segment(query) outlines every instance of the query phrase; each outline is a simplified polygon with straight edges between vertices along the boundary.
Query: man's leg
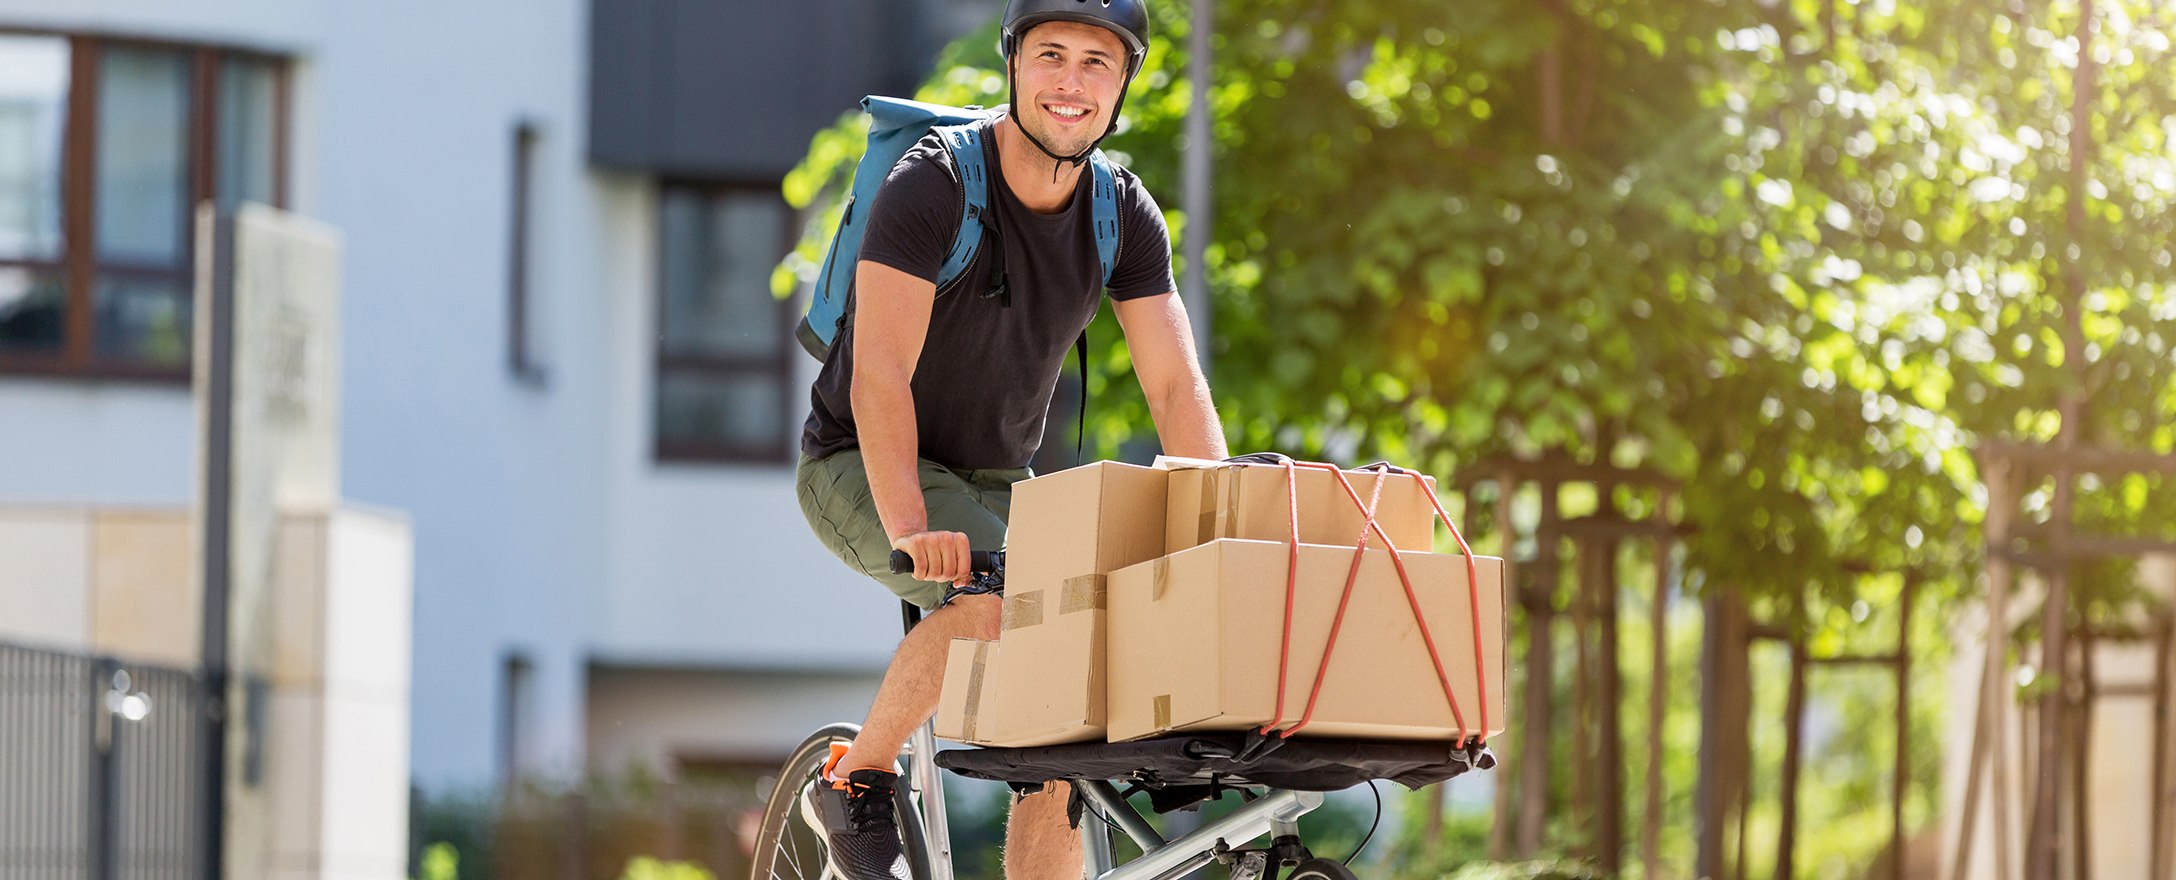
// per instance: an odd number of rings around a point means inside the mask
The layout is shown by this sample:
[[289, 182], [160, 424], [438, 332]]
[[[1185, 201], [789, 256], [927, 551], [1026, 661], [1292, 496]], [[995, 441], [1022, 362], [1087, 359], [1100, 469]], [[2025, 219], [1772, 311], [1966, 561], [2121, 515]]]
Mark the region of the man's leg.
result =
[[[1002, 598], [987, 595], [962, 597], [924, 617], [900, 643], [859, 736], [829, 766], [835, 785], [818, 793], [812, 806], [817, 810], [838, 866], [848, 880], [909, 880], [891, 801], [899, 778], [890, 771], [906, 739], [935, 711], [951, 638], [966, 636], [994, 640], [1000, 629]], [[889, 573], [890, 542], [870, 500], [859, 450], [846, 450], [818, 461], [804, 458], [796, 476], [803, 511], [820, 540], [844, 562], [881, 583], [904, 600], [926, 609], [940, 604], [946, 585]], [[974, 549], [996, 549], [1004, 546], [1010, 485], [972, 486], [960, 474], [925, 460], [918, 464], [930, 529], [965, 533]]]
[[994, 595], [965, 595], [923, 618], [903, 639], [881, 684], [861, 732], [839, 764], [836, 773], [842, 776], [852, 770], [869, 768], [889, 770], [908, 738], [934, 713], [952, 638], [997, 639], [1003, 599]]
[[1005, 880], [1079, 880], [1083, 871], [1082, 839], [1079, 831], [1070, 825], [1067, 813], [1072, 786], [1064, 782], [1052, 782], [1041, 792], [1014, 799], [1008, 819], [1003, 865]]
[[[1003, 604], [999, 596], [963, 596], [924, 617], [900, 643], [858, 737], [833, 771], [840, 776], [857, 769], [889, 770], [908, 737], [935, 712], [951, 639], [963, 636], [987, 640], [998, 638]], [[936, 605], [947, 585], [890, 573], [886, 567], [892, 549], [867, 492], [867, 476], [858, 450], [846, 450], [820, 461], [803, 461], [798, 478], [804, 511], [820, 539], [845, 562], [885, 585], [901, 598], [925, 608]], [[961, 474], [925, 460], [917, 464], [930, 529], [966, 533], [974, 549], [987, 550], [1004, 547], [1010, 486], [1007, 477], [1025, 478], [1027, 471], [991, 472], [997, 476], [974, 484]]]

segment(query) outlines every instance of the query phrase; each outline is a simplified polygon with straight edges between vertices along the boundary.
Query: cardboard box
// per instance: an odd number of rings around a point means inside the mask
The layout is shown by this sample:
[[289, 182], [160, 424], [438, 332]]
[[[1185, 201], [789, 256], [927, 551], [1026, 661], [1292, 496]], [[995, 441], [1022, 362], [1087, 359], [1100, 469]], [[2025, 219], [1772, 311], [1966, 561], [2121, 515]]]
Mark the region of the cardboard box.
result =
[[1167, 471], [1115, 462], [1097, 462], [1016, 483], [1013, 487], [1006, 550], [1008, 593], [1016, 593], [1015, 586], [1029, 590], [1053, 588], [1081, 575], [1104, 574], [1163, 555]]
[[[1281, 466], [1211, 462], [1188, 459], [1161, 458], [1157, 464], [1168, 470], [1165, 554], [1175, 553], [1220, 538], [1290, 542], [1292, 534], [1292, 480]], [[1363, 504], [1369, 500], [1377, 481], [1384, 480], [1375, 519], [1401, 551], [1431, 551], [1435, 534], [1434, 479], [1347, 470], [1346, 479]], [[1296, 471], [1300, 543], [1354, 546], [1362, 534], [1363, 514], [1334, 474], [1323, 469], [1303, 468]], [[1381, 538], [1370, 535], [1370, 545], [1381, 547]]]
[[934, 724], [934, 736], [951, 741], [979, 745], [995, 744], [989, 735], [995, 731], [986, 723], [993, 705], [987, 676], [998, 655], [998, 643], [966, 638], [956, 638], [951, 641]]
[[1104, 649], [1108, 615], [1102, 605], [1104, 576], [1078, 578], [1070, 595], [1052, 596], [1053, 606], [1039, 592], [1006, 599], [1006, 629], [998, 642], [955, 637], [950, 644], [935, 722], [935, 734], [941, 738], [975, 745], [1021, 747], [1104, 740], [1106, 685]]
[[[1112, 574], [1109, 591], [1108, 736], [1114, 742], [1188, 730], [1242, 730], [1258, 727], [1275, 717], [1291, 544], [1221, 539]], [[1449, 740], [1460, 734], [1388, 551], [1369, 549], [1363, 559], [1313, 718], [1301, 735], [1378, 739]], [[1468, 731], [1481, 732], [1481, 679], [1487, 680], [1487, 736], [1506, 729], [1502, 559], [1476, 556], [1482, 665], [1477, 669], [1466, 563], [1461, 556], [1410, 552], [1401, 554]], [[1284, 706], [1286, 726], [1303, 717], [1355, 553], [1351, 547], [1301, 546]]]
[[1000, 641], [1006, 659], [989, 670], [986, 699], [1002, 711], [985, 710], [980, 733], [985, 743], [1018, 747], [1103, 740], [1106, 690], [1104, 671], [1107, 574], [1163, 554], [1166, 471], [1113, 462], [1097, 462], [1014, 484], [1007, 544], [1007, 584]]
[[990, 675], [989, 686], [996, 708], [995, 729], [984, 735], [1007, 746], [1020, 747], [1105, 740], [1106, 695], [1107, 575], [1089, 574], [1067, 580], [1053, 587], [1022, 589], [1008, 586], [1000, 642], [1005, 660]]

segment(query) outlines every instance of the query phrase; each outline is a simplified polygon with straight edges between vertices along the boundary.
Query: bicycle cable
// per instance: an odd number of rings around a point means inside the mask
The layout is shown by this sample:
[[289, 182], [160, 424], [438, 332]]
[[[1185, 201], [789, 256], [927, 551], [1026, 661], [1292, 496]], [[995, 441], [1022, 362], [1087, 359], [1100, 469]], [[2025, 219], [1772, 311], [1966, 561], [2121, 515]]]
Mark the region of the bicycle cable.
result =
[[1354, 860], [1365, 848], [1371, 840], [1379, 824], [1382, 815], [1383, 805], [1381, 795], [1375, 780], [1369, 780], [1368, 785], [1375, 798], [1375, 814], [1368, 830], [1359, 844], [1352, 853], [1345, 858], [1343, 864], [1349, 866]]
[[1082, 806], [1091, 814], [1106, 824], [1111, 829], [1126, 835], [1125, 829], [1099, 810], [1092, 801], [1083, 796], [1081, 800]]

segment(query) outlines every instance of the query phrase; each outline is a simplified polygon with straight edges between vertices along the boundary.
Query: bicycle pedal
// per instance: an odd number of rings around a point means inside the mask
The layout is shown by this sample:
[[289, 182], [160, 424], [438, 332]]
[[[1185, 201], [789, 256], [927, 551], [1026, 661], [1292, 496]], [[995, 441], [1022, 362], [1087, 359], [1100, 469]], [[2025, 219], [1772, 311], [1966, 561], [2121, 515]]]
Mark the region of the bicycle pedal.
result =
[[1237, 861], [1232, 867], [1230, 873], [1231, 880], [1258, 880], [1266, 873], [1268, 865], [1268, 857], [1266, 853], [1259, 851], [1238, 854]]

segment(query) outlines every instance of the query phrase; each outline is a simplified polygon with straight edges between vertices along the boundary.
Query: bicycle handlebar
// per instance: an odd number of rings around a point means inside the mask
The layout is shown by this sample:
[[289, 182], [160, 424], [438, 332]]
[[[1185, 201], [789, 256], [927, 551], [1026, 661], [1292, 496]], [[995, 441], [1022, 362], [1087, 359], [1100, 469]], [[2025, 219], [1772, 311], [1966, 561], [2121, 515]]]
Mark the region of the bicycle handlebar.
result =
[[[1004, 551], [969, 551], [969, 567], [973, 574], [990, 574], [1003, 569]], [[914, 563], [912, 557], [904, 551], [892, 550], [889, 559], [889, 571], [894, 574], [907, 574], [914, 572]]]

